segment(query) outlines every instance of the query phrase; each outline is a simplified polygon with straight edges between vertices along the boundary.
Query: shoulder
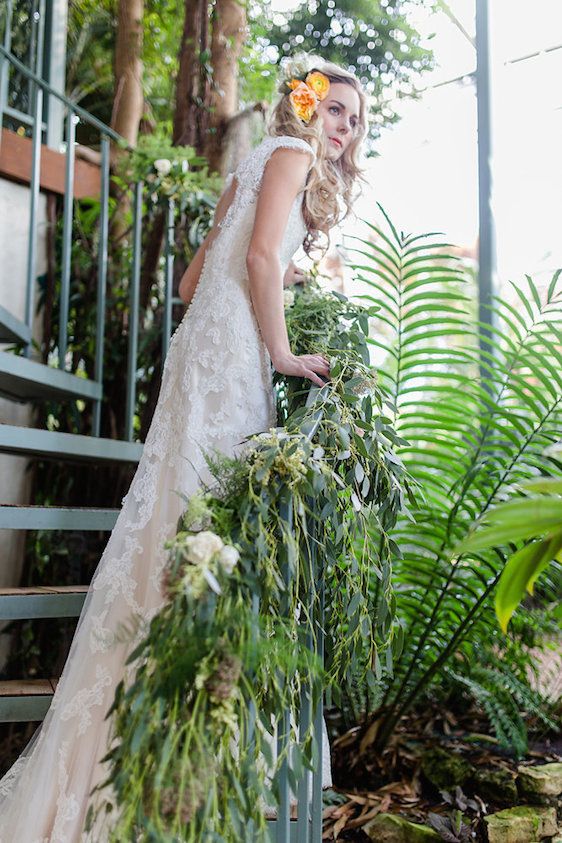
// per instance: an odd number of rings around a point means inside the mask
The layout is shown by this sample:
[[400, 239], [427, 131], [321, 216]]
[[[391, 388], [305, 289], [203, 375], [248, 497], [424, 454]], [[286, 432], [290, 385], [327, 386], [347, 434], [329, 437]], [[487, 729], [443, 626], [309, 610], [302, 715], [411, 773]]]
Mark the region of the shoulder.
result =
[[[257, 194], [259, 190], [267, 163], [273, 153], [278, 149], [296, 150], [307, 155], [299, 155], [296, 161], [278, 162], [281, 166], [279, 170], [282, 178], [283, 171], [288, 172], [298, 180], [303, 180], [310, 169], [316, 157], [315, 151], [308, 142], [300, 138], [288, 135], [266, 135], [238, 165], [235, 171], [235, 175], [243, 193]], [[302, 157], [303, 163], [302, 170], [298, 159]]]
[[257, 148], [266, 159], [277, 149], [283, 148], [295, 150], [309, 154], [310, 160], [310, 164], [314, 163], [316, 158], [316, 154], [310, 143], [304, 139], [288, 135], [266, 135]]

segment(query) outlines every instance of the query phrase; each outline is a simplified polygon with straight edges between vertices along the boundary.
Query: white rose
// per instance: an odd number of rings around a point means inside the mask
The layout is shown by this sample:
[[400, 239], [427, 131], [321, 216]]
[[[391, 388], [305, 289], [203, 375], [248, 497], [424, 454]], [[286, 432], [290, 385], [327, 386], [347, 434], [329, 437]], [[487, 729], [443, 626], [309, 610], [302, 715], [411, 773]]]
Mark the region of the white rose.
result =
[[225, 573], [231, 575], [240, 558], [238, 550], [234, 546], [226, 545], [221, 550], [219, 556], [219, 562]]
[[171, 169], [171, 163], [169, 159], [158, 159], [154, 161], [154, 167], [160, 174], [165, 175], [169, 173]]
[[295, 300], [295, 296], [293, 290], [285, 290], [283, 294], [284, 306], [285, 308], [289, 308], [293, 306]]
[[224, 544], [221, 538], [211, 531], [201, 531], [195, 535], [187, 537], [185, 543], [188, 553], [188, 558], [194, 563], [200, 565], [204, 565], [208, 563], [215, 554], [222, 550]]

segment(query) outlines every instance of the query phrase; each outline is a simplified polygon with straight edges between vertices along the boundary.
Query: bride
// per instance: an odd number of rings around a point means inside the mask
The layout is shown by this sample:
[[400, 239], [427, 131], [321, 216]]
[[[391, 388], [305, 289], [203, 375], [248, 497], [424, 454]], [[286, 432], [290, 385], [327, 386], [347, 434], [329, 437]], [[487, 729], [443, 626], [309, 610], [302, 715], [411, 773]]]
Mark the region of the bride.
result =
[[[272, 114], [266, 137], [228, 176], [215, 212], [214, 225], [181, 279], [179, 294], [189, 307], [172, 338], [165, 363], [158, 402], [136, 472], [90, 586], [63, 671], [46, 718], [10, 770], [0, 781], [0, 843], [104, 843], [99, 829], [86, 834], [84, 823], [92, 791], [110, 772], [101, 761], [111, 743], [111, 719], [105, 719], [119, 681], [132, 675], [125, 662], [136, 643], [120, 639], [118, 632], [129, 617], [137, 619], [141, 632], [163, 605], [161, 575], [166, 565], [165, 542], [173, 536], [184, 504], [180, 493], [190, 495], [209, 478], [203, 453], [211, 448], [233, 456], [243, 450], [245, 437], [276, 425], [271, 368], [321, 385], [330, 377], [328, 360], [320, 354], [294, 355], [290, 348], [284, 316], [283, 284], [300, 280], [291, 259], [301, 244], [308, 255], [320, 233], [326, 234], [340, 218], [340, 200], [351, 210], [353, 185], [361, 174], [358, 159], [366, 129], [367, 98], [357, 78], [337, 65], [304, 54], [279, 87], [280, 98]], [[324, 786], [331, 784], [329, 753], [325, 752]]]

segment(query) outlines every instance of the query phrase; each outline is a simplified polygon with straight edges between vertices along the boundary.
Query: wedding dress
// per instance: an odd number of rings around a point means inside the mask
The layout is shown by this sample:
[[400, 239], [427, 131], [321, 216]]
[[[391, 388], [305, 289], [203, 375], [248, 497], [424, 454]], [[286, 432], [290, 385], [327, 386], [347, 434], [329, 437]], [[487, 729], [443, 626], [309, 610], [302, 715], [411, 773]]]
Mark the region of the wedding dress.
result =
[[[69, 652], [48, 713], [16, 762], [0, 781], [0, 843], [104, 843], [108, 834], [95, 828], [87, 835], [83, 828], [91, 790], [108, 776], [108, 767], [99, 762], [107, 750], [110, 722], [104, 719], [119, 681], [133, 675], [124, 662], [135, 644], [119, 638], [119, 628], [133, 615], [145, 629], [163, 604], [160, 579], [166, 563], [165, 541], [174, 535], [184, 502], [178, 492], [189, 495], [210, 478], [202, 453], [212, 448], [232, 456], [242, 451], [244, 437], [276, 425], [270, 360], [251, 305], [245, 257], [253, 226], [258, 192], [266, 163], [273, 150], [284, 146], [309, 153], [311, 167], [315, 154], [308, 142], [291, 136], [266, 136], [225, 180], [224, 193], [236, 177], [236, 192], [206, 251], [200, 277], [192, 302], [172, 337], [165, 362], [159, 397], [139, 464], [88, 591]], [[291, 208], [280, 252], [283, 273], [305, 236], [301, 189]], [[322, 786], [331, 784], [328, 740], [324, 727]]]

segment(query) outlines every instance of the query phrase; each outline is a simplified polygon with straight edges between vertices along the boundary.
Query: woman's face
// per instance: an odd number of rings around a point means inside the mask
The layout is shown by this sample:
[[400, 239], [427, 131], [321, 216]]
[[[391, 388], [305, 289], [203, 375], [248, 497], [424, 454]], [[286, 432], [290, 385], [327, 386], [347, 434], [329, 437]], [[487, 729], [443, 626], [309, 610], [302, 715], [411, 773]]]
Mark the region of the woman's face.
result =
[[332, 161], [340, 158], [353, 139], [359, 123], [360, 100], [359, 95], [355, 89], [346, 83], [331, 83], [327, 97], [317, 104], [317, 112], [322, 118], [326, 134], [328, 138], [327, 155]]

